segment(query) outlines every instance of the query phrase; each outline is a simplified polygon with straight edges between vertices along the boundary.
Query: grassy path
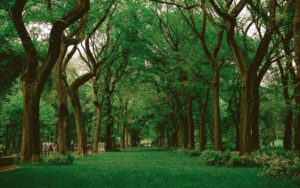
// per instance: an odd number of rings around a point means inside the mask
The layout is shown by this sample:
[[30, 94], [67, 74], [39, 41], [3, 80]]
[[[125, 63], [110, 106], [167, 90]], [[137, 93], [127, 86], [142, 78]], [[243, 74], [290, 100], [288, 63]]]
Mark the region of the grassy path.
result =
[[181, 153], [161, 151], [149, 151], [147, 152], [116, 152], [100, 154], [96, 156], [83, 158], [75, 160], [75, 164], [68, 166], [25, 165], [19, 170], [0, 174], [0, 187], [7, 188], [51, 187], [68, 187], [73, 188], [78, 187], [82, 188], [89, 187], [131, 187], [135, 188], [148, 187], [153, 187], [157, 188], [164, 187], [172, 188], [179, 187], [194, 187], [198, 188], [207, 187], [249, 187], [253, 188], [260, 187], [268, 188], [279, 187], [289, 188], [300, 187], [296, 180], [276, 179], [257, 176], [262, 170], [258, 168], [234, 168], [212, 167], [203, 166], [197, 157], [188, 157]]

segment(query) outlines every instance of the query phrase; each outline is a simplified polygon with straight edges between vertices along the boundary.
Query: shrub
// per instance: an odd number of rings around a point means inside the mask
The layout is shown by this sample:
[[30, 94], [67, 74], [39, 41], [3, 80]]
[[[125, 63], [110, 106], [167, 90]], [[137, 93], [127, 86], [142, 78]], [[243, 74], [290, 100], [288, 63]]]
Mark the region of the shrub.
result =
[[272, 160], [272, 155], [270, 155], [264, 152], [260, 151], [256, 151], [252, 153], [249, 157], [251, 157], [251, 159], [255, 162], [257, 166], [262, 167], [267, 165], [270, 160]]
[[258, 166], [254, 160], [251, 157], [247, 156], [240, 157], [238, 152], [233, 152], [227, 151], [223, 152], [207, 150], [208, 151], [204, 151], [201, 155], [202, 162], [207, 165], [214, 166], [218, 166], [235, 167], [239, 167], [243, 166], [248, 167], [253, 167]]
[[243, 166], [248, 167], [259, 167], [259, 164], [250, 156], [243, 156], [245, 157], [241, 157], [241, 158], [243, 162]]
[[60, 155], [56, 153], [44, 159], [45, 164], [52, 165], [67, 165], [72, 164], [74, 160], [74, 156], [69, 152], [67, 152], [65, 156], [61, 155]]
[[187, 155], [191, 157], [198, 157], [202, 154], [201, 153], [200, 151], [185, 151], [185, 155]]
[[196, 152], [191, 152], [190, 155], [192, 157], [199, 157], [201, 154], [201, 152], [195, 151]]
[[258, 166], [263, 167], [264, 171], [261, 175], [271, 176], [277, 178], [281, 177], [292, 178], [290, 177], [300, 178], [300, 162], [299, 153], [294, 151], [287, 151], [283, 149], [272, 149], [266, 148], [268, 149], [264, 149], [257, 151], [253, 152], [250, 156], [239, 156], [239, 152], [231, 152], [227, 151], [223, 153], [224, 152], [217, 152], [210, 150], [203, 151], [200, 157], [203, 163], [207, 165], [214, 166], [239, 167], [243, 166], [246, 167], [256, 167]]
[[263, 167], [264, 171], [262, 174], [268, 176], [277, 177], [275, 178], [284, 177], [288, 178], [295, 177], [300, 177], [300, 167], [299, 152], [293, 151], [288, 151], [283, 148], [265, 147], [258, 151], [253, 152], [251, 156], [252, 160], [253, 159], [257, 165]]
[[203, 163], [210, 166], [220, 166], [224, 165], [228, 160], [229, 162], [230, 156], [231, 158], [231, 153], [228, 151], [224, 152], [224, 153], [220, 151], [216, 151], [206, 150], [207, 151], [202, 152], [201, 157]]
[[289, 178], [294, 177], [300, 177], [300, 159], [297, 157], [293, 159], [288, 158], [283, 156], [277, 155], [275, 156], [274, 156], [272, 160], [269, 161], [267, 165], [264, 166], [264, 170], [263, 175], [271, 176], [277, 178], [285, 177]]
[[232, 152], [229, 160], [225, 162], [227, 163], [224, 164], [224, 166], [231, 167], [237, 167], [244, 166], [244, 163], [242, 158], [240, 158], [238, 152]]

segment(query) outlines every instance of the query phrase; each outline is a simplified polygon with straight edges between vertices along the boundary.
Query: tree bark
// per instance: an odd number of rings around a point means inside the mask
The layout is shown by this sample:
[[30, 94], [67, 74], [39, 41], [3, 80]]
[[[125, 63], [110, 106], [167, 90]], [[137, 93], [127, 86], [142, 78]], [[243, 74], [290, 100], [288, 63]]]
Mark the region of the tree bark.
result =
[[67, 85], [66, 78], [64, 75], [65, 72], [62, 67], [63, 62], [65, 55], [67, 51], [67, 44], [66, 46], [62, 40], [60, 48], [60, 54], [55, 65], [53, 70], [54, 74], [54, 79], [55, 87], [57, 92], [58, 108], [58, 122], [59, 144], [59, 153], [63, 155], [67, 153], [66, 152], [70, 150], [69, 128], [68, 106], [67, 97], [67, 90], [66, 92]]
[[[259, 43], [255, 54], [253, 59], [251, 63], [246, 62], [246, 57], [239, 46], [234, 37], [235, 30], [236, 24], [236, 20], [238, 16], [244, 8], [250, 2], [246, 0], [241, 0], [234, 6], [230, 12], [226, 12], [221, 9], [215, 1], [209, 0], [216, 13], [224, 19], [223, 23], [227, 30], [227, 42], [237, 62], [240, 72], [242, 78], [241, 105], [240, 137], [240, 145], [241, 143], [240, 152], [241, 155], [248, 154], [252, 152], [251, 128], [251, 115], [253, 95], [252, 93], [253, 81], [252, 76], [257, 73], [268, 51], [268, 48], [272, 38], [276, 26], [282, 25], [284, 19], [279, 19], [276, 24], [275, 16], [276, 18], [276, 10], [277, 4], [276, 0], [271, 0], [269, 3], [269, 14], [266, 21], [266, 30]], [[290, 8], [293, 2], [292, 0], [289, 0], [284, 8], [284, 12], [287, 12]], [[300, 97], [299, 100], [300, 103]]]
[[102, 108], [104, 103], [106, 88], [108, 85], [107, 83], [105, 87], [102, 91], [100, 102], [98, 100], [98, 93], [99, 87], [97, 81], [98, 80], [97, 75], [93, 82], [94, 94], [95, 104], [94, 104], [96, 108], [97, 116], [95, 132], [93, 146], [93, 153], [98, 153], [98, 148], [99, 136], [101, 128], [102, 112]]
[[204, 151], [205, 150], [205, 146], [207, 142], [207, 139], [205, 125], [205, 120], [204, 118], [208, 103], [209, 99], [210, 87], [210, 82], [206, 90], [206, 93], [204, 101], [203, 101], [200, 99], [198, 99], [199, 109], [199, 143], [200, 151]]
[[[126, 122], [125, 124], [124, 120], [122, 120], [121, 131], [121, 142], [120, 144], [121, 148], [126, 148], [125, 145], [127, 144], [125, 144], [127, 128], [126, 127]], [[124, 105], [121, 109], [121, 111], [125, 117], [127, 121], [128, 111], [128, 100], [126, 100]]]
[[253, 102], [251, 123], [252, 125], [252, 149], [254, 150], [258, 150], [259, 148], [259, 121], [258, 123], [259, 115], [259, 110], [260, 100], [259, 91], [260, 83], [257, 79], [254, 81], [253, 88]]
[[296, 65], [296, 71], [297, 69], [296, 76], [297, 82], [295, 88], [295, 99], [297, 112], [296, 113], [295, 133], [295, 150], [296, 150], [300, 151], [300, 114], [298, 111], [300, 108], [300, 1], [298, 0], [295, 1], [295, 6], [293, 22], [294, 42], [295, 60], [294, 58]]
[[185, 115], [181, 115], [182, 117], [181, 116], [182, 130], [182, 135], [183, 145], [184, 149], [188, 149], [189, 136], [187, 135], [189, 135], [188, 131], [189, 133], [188, 129], [189, 131], [188, 127], [187, 118]]
[[123, 149], [125, 148], [125, 128], [124, 123], [122, 123], [121, 128], [121, 135], [120, 148]]
[[40, 96], [36, 96], [38, 95], [32, 88], [31, 84], [26, 85], [28, 84], [25, 80], [23, 83], [22, 81], [23, 89], [23, 121], [22, 142], [21, 151], [20, 156], [21, 154], [20, 159], [21, 161], [34, 162], [39, 162], [40, 160], [40, 146], [39, 139], [40, 135], [39, 120], [39, 107], [39, 102]]
[[159, 127], [160, 131], [160, 145], [161, 147], [165, 147], [166, 146], [165, 137], [165, 130], [163, 126], [164, 125], [160, 125], [160, 129]]
[[8, 126], [10, 125], [6, 124], [6, 135], [5, 139], [6, 137], [5, 143], [4, 156], [7, 156], [8, 152], [7, 152], [9, 148], [10, 143], [9, 134], [9, 130], [8, 132], [9, 127]]
[[291, 106], [291, 104], [286, 105], [289, 106], [287, 110], [288, 110], [287, 113], [286, 117], [284, 122], [285, 126], [284, 136], [283, 143], [285, 149], [290, 150], [292, 149], [292, 126], [293, 118], [293, 114]]
[[188, 140], [189, 150], [193, 150], [195, 149], [194, 138], [194, 126], [192, 116], [192, 104], [193, 100], [191, 96], [188, 96], [187, 101], [187, 116], [188, 132]]
[[213, 90], [212, 88], [213, 98], [214, 124], [214, 147], [215, 151], [222, 151], [222, 138], [221, 133], [220, 118], [220, 114], [219, 95], [219, 84], [220, 80], [219, 75], [219, 67], [215, 65], [214, 67], [213, 65]]
[[128, 130], [126, 126], [125, 128], [125, 149], [129, 148], [128, 147]]
[[[228, 105], [229, 110], [232, 115], [232, 117], [235, 127], [235, 132], [236, 138], [235, 143], [236, 147], [236, 151], [239, 151], [240, 143], [240, 129], [239, 131], [240, 123], [240, 107], [241, 109], [240, 102], [240, 92], [236, 93], [237, 90], [241, 90], [239, 89], [240, 85], [240, 79], [238, 79], [237, 84], [237, 85], [233, 90], [233, 92]], [[238, 94], [238, 98], [237, 96]]]
[[85, 155], [87, 154], [86, 141], [86, 134], [85, 129], [83, 116], [81, 107], [78, 94], [78, 89], [74, 90], [70, 90], [69, 95], [73, 110], [73, 111], [75, 118], [77, 134], [77, 149], [78, 155]]
[[166, 129], [167, 143], [167, 147], [170, 148], [171, 146], [171, 142], [172, 144], [171, 139], [170, 132]]
[[109, 92], [107, 92], [106, 104], [107, 106], [107, 115], [108, 117], [106, 123], [106, 138], [105, 147], [106, 151], [109, 151], [113, 149], [112, 140], [112, 132], [111, 128], [112, 129], [114, 124], [112, 114], [112, 107], [111, 100], [110, 96], [111, 97]]
[[[180, 123], [181, 119], [182, 118], [177, 118], [175, 119], [177, 126], [176, 130], [177, 138], [177, 146], [180, 147], [182, 146], [182, 138], [183, 134], [181, 133], [183, 133], [182, 128], [183, 130], [183, 125], [181, 121]], [[179, 116], [180, 117], [182, 116], [179, 114], [183, 113], [181, 112], [182, 106], [179, 98], [177, 96], [175, 99], [176, 107], [176, 109], [175, 114], [176, 112]], [[176, 117], [175, 115], [174, 117]]]
[[61, 42], [61, 36], [63, 31], [81, 17], [82, 17], [84, 13], [88, 11], [89, 7], [89, 0], [77, 0], [75, 7], [68, 12], [60, 19], [55, 21], [51, 30], [49, 40], [49, 46], [46, 58], [38, 70], [38, 59], [36, 49], [26, 28], [22, 19], [23, 10], [28, 0], [17, 0], [11, 10], [12, 14], [12, 20], [19, 36], [20, 36], [26, 55], [27, 62], [21, 78], [23, 94], [23, 122], [22, 143], [20, 157], [21, 161], [29, 162], [40, 161], [40, 146], [39, 139], [40, 141], [39, 114], [39, 102], [42, 91], [49, 76], [51, 71], [55, 64], [60, 52], [60, 48], [58, 48]]
[[200, 107], [199, 113], [200, 111], [199, 118], [200, 116], [199, 123], [199, 143], [200, 151], [204, 151], [205, 150], [206, 140], [207, 139], [206, 136], [205, 123], [204, 118], [205, 112], [202, 107], [202, 104], [199, 104], [199, 109]]
[[175, 114], [176, 113], [174, 108], [173, 113], [172, 117], [173, 116], [172, 120], [173, 130], [171, 133], [172, 141], [172, 147], [176, 147], [178, 143], [177, 139], [178, 139], [177, 135], [178, 127], [177, 122], [175, 118], [176, 117]]
[[251, 123], [252, 95], [252, 88], [253, 82], [250, 77], [247, 74], [242, 77], [241, 102], [241, 115], [240, 126], [241, 124], [240, 131], [240, 153], [243, 154], [248, 154], [252, 152], [252, 148], [251, 129]]
[[133, 132], [130, 128], [129, 132], [130, 140], [130, 147], [132, 148], [134, 146], [133, 141]]
[[292, 132], [293, 114], [291, 100], [290, 96], [289, 95], [289, 86], [288, 82], [289, 78], [289, 67], [291, 62], [287, 62], [286, 65], [286, 69], [287, 71], [285, 72], [283, 67], [279, 61], [277, 61], [277, 64], [279, 68], [281, 77], [281, 80], [283, 88], [283, 94], [285, 102], [286, 108], [286, 116], [284, 122], [285, 128], [284, 132], [283, 145], [285, 149], [290, 150], [292, 149]]
[[58, 123], [55, 123], [55, 127], [54, 136], [54, 142], [55, 144], [59, 141], [57, 139], [58, 137]]
[[177, 127], [177, 146], [180, 147], [182, 146], [182, 141], [181, 143], [182, 137], [182, 123], [181, 125], [178, 121], [177, 123], [178, 124]]
[[75, 118], [77, 133], [77, 142], [78, 154], [81, 155], [85, 155], [87, 154], [86, 141], [86, 134], [85, 129], [83, 116], [80, 102], [78, 94], [78, 91], [80, 87], [81, 86], [93, 77], [95, 75], [92, 73], [87, 73], [80, 76], [74, 80], [68, 90], [68, 92], [73, 110], [73, 111]]
[[98, 148], [99, 136], [101, 129], [102, 109], [102, 105], [96, 104], [95, 104], [97, 115], [96, 125], [95, 132], [94, 140], [93, 145], [93, 153], [98, 153]]

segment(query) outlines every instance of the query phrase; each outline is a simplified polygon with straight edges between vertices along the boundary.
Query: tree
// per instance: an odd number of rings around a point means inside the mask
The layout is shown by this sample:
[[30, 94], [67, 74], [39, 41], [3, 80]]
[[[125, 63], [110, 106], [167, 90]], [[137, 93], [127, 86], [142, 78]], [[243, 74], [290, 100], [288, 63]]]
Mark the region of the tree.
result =
[[39, 104], [41, 93], [49, 75], [59, 55], [60, 49], [56, 47], [60, 45], [62, 32], [68, 27], [82, 17], [84, 13], [88, 11], [89, 7], [89, 0], [77, 0], [73, 9], [66, 13], [59, 19], [55, 21], [51, 30], [49, 38], [49, 46], [47, 55], [41, 66], [38, 69], [38, 57], [36, 49], [22, 19], [22, 14], [27, 1], [28, 0], [16, 0], [16, 1], [11, 10], [13, 23], [21, 39], [26, 55], [26, 64], [23, 73], [21, 77], [23, 94], [23, 120], [22, 143], [21, 151], [20, 155], [21, 161], [32, 162], [40, 160], [39, 126]]
[[[227, 30], [227, 42], [236, 60], [239, 67], [240, 72], [242, 81], [241, 102], [241, 110], [240, 145], [240, 152], [242, 155], [251, 153], [253, 149], [251, 131], [252, 127], [252, 123], [251, 119], [253, 115], [253, 111], [250, 110], [254, 107], [252, 102], [254, 94], [253, 92], [253, 88], [256, 76], [263, 61], [264, 57], [268, 51], [269, 45], [276, 27], [278, 27], [282, 24], [283, 20], [281, 18], [277, 24], [275, 20], [276, 10], [277, 5], [275, 0], [271, 0], [269, 4], [269, 14], [267, 23], [266, 27], [266, 31], [262, 37], [259, 43], [254, 57], [250, 64], [248, 63], [245, 55], [242, 51], [234, 36], [237, 23], [236, 20], [238, 16], [244, 8], [248, 2], [243, 0], [238, 2], [232, 9], [230, 13], [226, 12], [214, 1], [210, 0], [209, 2], [215, 11], [224, 21], [223, 23]], [[292, 1], [290, 1], [285, 5], [284, 13], [286, 13], [289, 9], [292, 4]]]
[[294, 58], [296, 65], [296, 75], [297, 81], [295, 87], [295, 97], [297, 113], [296, 115], [295, 132], [295, 148], [296, 150], [300, 150], [300, 115], [298, 111], [300, 107], [300, 86], [299, 82], [300, 78], [300, 2], [296, 0], [295, 3], [294, 17], [293, 24], [294, 40], [294, 44], [295, 58]]

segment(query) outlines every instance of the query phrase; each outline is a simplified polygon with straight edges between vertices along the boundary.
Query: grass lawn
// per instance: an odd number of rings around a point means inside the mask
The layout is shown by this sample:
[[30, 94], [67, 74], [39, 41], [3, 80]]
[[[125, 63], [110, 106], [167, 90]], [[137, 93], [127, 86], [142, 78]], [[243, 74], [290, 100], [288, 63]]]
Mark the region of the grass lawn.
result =
[[36, 187], [40, 188], [45, 187], [68, 187], [72, 188], [77, 187], [83, 188], [88, 187], [131, 187], [135, 188], [148, 187], [157, 187], [155, 188], [166, 187], [170, 188], [179, 187], [194, 187], [198, 188], [207, 187], [249, 187], [253, 188], [260, 187], [268, 188], [279, 187], [289, 188], [300, 187], [300, 183], [295, 180], [266, 178], [256, 175], [263, 170], [259, 168], [236, 168], [214, 167], [208, 167], [201, 164], [199, 158], [186, 156], [182, 153], [163, 151], [132, 151], [130, 152], [109, 152], [95, 156], [76, 159], [74, 164], [69, 166], [22, 165], [22, 169], [15, 171], [3, 173], [0, 174], [0, 188]]

